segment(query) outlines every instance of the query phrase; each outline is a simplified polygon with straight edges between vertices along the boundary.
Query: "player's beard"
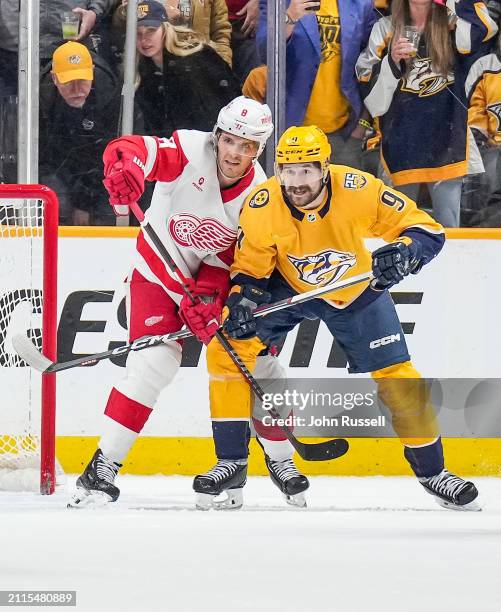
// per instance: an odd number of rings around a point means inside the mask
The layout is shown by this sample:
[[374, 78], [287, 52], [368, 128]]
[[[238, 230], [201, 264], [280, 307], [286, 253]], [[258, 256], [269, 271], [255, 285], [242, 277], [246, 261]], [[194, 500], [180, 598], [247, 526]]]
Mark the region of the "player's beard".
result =
[[317, 199], [323, 189], [323, 185], [321, 182], [320, 185], [315, 191], [310, 185], [306, 184], [304, 185], [287, 187], [285, 190], [287, 197], [292, 204], [298, 208], [306, 207]]

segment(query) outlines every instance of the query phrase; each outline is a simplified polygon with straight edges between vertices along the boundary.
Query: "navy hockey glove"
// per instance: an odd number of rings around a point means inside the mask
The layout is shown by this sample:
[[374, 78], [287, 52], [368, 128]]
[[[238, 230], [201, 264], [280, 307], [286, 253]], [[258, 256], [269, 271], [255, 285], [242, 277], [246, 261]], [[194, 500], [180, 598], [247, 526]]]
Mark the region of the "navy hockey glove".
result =
[[380, 290], [389, 288], [400, 281], [410, 273], [416, 274], [420, 269], [421, 253], [422, 249], [420, 243], [409, 238], [403, 238], [405, 239], [390, 243], [378, 249], [372, 253], [372, 267], [374, 278], [372, 285], [375, 289]]
[[256, 335], [256, 320], [251, 312], [257, 307], [262, 304], [269, 303], [271, 299], [271, 294], [255, 286], [249, 285], [242, 285], [239, 292], [231, 293], [226, 302], [226, 306], [228, 310], [228, 315], [224, 322], [223, 326], [228, 335], [234, 339], [247, 339]]

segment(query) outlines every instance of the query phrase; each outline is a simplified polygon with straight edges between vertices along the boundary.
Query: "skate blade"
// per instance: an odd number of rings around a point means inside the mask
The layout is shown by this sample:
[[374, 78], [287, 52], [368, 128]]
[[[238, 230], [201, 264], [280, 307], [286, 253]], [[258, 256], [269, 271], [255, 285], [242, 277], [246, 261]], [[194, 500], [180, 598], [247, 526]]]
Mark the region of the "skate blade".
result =
[[203, 511], [212, 509], [219, 510], [239, 510], [243, 505], [243, 493], [241, 488], [237, 489], [229, 489], [218, 496], [202, 493], [196, 493], [196, 498], [195, 505], [198, 510], [203, 510]]
[[307, 506], [306, 498], [304, 493], [299, 493], [294, 495], [284, 495], [286, 501], [288, 505], [299, 508], [306, 508]]
[[67, 504], [67, 508], [76, 508], [78, 509], [92, 507], [96, 508], [105, 506], [112, 501], [111, 497], [106, 493], [99, 491], [90, 491], [83, 489], [77, 489], [70, 499]]
[[436, 503], [442, 507], [447, 509], [459, 511], [466, 511], [475, 512], [482, 511], [482, 508], [476, 500], [474, 500], [464, 505], [457, 505], [446, 501], [438, 497], [434, 496]]

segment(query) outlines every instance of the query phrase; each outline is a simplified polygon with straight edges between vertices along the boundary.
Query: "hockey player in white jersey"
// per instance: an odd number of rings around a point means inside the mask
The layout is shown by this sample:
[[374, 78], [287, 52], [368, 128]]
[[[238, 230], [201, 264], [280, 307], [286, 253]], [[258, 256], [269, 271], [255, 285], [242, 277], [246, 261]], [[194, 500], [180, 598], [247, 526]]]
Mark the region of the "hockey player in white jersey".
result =
[[[240, 211], [245, 199], [255, 186], [267, 179], [257, 160], [273, 130], [271, 113], [268, 106], [241, 96], [222, 109], [212, 133], [183, 130], [176, 131], [170, 139], [147, 136], [125, 136], [111, 142], [104, 152], [104, 183], [110, 195], [110, 202], [118, 216], [129, 214], [129, 204], [136, 202], [143, 193], [145, 180], [157, 181], [144, 221], [151, 225], [183, 274], [189, 279], [190, 291], [202, 299], [194, 306], [167, 267], [146, 233], [140, 230], [130, 273], [126, 282], [129, 341], [146, 335], [176, 332], [185, 324], [206, 345], [215, 333], [229, 288], [229, 266], [232, 262]], [[138, 352], [131, 352], [127, 360], [125, 377], [112, 388], [105, 410], [106, 425], [97, 450], [76, 484], [77, 489], [68, 505], [74, 507], [117, 500], [120, 492], [114, 481], [123, 461], [149, 417], [163, 388], [173, 380], [180, 366], [182, 347], [179, 342], [170, 342]], [[266, 357], [262, 359], [263, 377], [272, 378], [279, 376], [277, 359]], [[283, 450], [288, 441], [265, 441], [266, 449], [273, 461], [273, 448], [277, 448], [277, 459], [282, 460]], [[307, 480], [296, 471], [297, 477], [307, 484]]]

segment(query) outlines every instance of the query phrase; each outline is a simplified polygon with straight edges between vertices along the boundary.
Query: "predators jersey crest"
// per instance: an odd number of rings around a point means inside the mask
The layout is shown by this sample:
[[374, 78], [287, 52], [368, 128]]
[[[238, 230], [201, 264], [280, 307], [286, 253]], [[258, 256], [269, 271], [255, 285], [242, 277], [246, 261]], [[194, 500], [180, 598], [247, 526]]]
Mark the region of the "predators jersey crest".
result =
[[446, 77], [435, 72], [432, 67], [430, 58], [421, 58], [415, 59], [409, 72], [403, 80], [401, 90], [411, 93], [415, 93], [420, 97], [425, 97], [437, 94], [450, 85], [454, 83], [454, 76], [450, 72]]
[[298, 258], [288, 255], [289, 260], [295, 268], [301, 281], [306, 282], [312, 285], [319, 286], [334, 282], [343, 276], [350, 268], [356, 264], [356, 256], [352, 253], [328, 249], [317, 253]]

